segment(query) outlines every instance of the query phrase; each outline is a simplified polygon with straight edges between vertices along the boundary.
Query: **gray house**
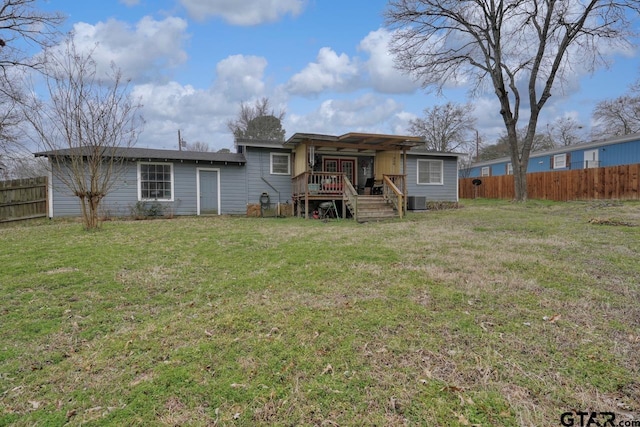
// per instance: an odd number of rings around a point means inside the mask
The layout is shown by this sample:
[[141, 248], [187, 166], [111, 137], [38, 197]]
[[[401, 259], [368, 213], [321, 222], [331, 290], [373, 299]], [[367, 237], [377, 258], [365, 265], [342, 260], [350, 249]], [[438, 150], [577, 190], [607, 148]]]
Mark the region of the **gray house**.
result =
[[[324, 203], [330, 202], [338, 216], [367, 220], [385, 217], [381, 212], [386, 207], [388, 216], [402, 216], [406, 209], [425, 209], [428, 201], [458, 202], [458, 154], [425, 151], [421, 138], [404, 136], [350, 133], [340, 136], [309, 134], [296, 134], [284, 142], [249, 140], [236, 140], [236, 153], [218, 153], [135, 148], [117, 149], [117, 156], [123, 159], [123, 169], [111, 191], [101, 204], [104, 216], [126, 216], [138, 209], [154, 205], [166, 215], [200, 215], [247, 214], [251, 207], [288, 205], [299, 216], [310, 217]], [[50, 178], [49, 217], [80, 216], [79, 199], [71, 194], [55, 174]], [[38, 152], [35, 156], [62, 157], [69, 154], [68, 149], [52, 152]]]

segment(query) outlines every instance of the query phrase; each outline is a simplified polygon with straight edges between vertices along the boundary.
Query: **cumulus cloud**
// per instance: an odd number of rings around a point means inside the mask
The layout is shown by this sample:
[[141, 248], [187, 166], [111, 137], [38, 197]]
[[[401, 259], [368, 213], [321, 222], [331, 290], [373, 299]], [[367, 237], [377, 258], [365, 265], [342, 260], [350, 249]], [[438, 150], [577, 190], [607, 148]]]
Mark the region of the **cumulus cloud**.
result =
[[217, 79], [215, 86], [216, 89], [222, 92], [228, 97], [233, 99], [246, 100], [261, 97], [265, 90], [264, 74], [267, 64], [267, 60], [263, 57], [239, 55], [233, 55], [219, 62], [216, 67]]
[[175, 149], [178, 129], [182, 131], [182, 137], [189, 142], [205, 142], [214, 150], [233, 147], [233, 137], [226, 125], [227, 121], [236, 117], [241, 102], [250, 102], [265, 95], [264, 71], [267, 65], [266, 59], [254, 56], [233, 55], [222, 60], [216, 65], [216, 78], [210, 88], [200, 89], [173, 81], [162, 84], [154, 83], [139, 84], [133, 88], [132, 96], [143, 104], [143, 114], [147, 123], [140, 141], [140, 146], [144, 146]]
[[409, 76], [400, 72], [394, 65], [394, 57], [390, 54], [388, 46], [391, 37], [391, 33], [383, 28], [378, 30], [370, 32], [359, 44], [358, 49], [369, 54], [369, 59], [365, 62], [364, 66], [369, 76], [372, 87], [377, 91], [383, 93], [411, 93], [420, 88], [420, 84], [416, 82]]
[[158, 84], [148, 83], [135, 86], [132, 91], [132, 95], [135, 99], [139, 99], [143, 105], [142, 113], [146, 122], [144, 131], [141, 135], [138, 145], [144, 147], [149, 147], [173, 149], [177, 149], [177, 131], [181, 130], [183, 139], [189, 142], [203, 142], [208, 144], [211, 149], [230, 148], [233, 144], [232, 136], [226, 128], [226, 121], [234, 115], [237, 108], [235, 101], [227, 98], [222, 94], [213, 90], [196, 89], [190, 85], [182, 85], [176, 82], [171, 82], [164, 84]]
[[285, 119], [286, 127], [301, 132], [311, 132], [339, 134], [349, 132], [391, 133], [390, 131], [396, 123], [402, 113], [402, 106], [394, 100], [382, 98], [373, 94], [366, 94], [358, 98], [345, 100], [331, 99], [323, 101], [316, 110], [304, 116], [292, 114]]
[[293, 94], [305, 96], [315, 95], [321, 92], [328, 91], [351, 91], [359, 88], [359, 72], [357, 61], [353, 61], [344, 53], [339, 55], [334, 51], [326, 46], [320, 49], [315, 62], [308, 64], [306, 68], [292, 77], [287, 84], [287, 90]]
[[122, 72], [124, 77], [137, 81], [145, 81], [163, 79], [163, 72], [185, 62], [188, 56], [182, 47], [187, 38], [186, 32], [187, 22], [183, 19], [172, 17], [159, 21], [147, 16], [143, 18], [133, 27], [126, 23], [116, 20], [110, 20], [93, 25], [81, 22], [74, 25], [74, 41], [77, 49], [81, 52], [93, 51], [92, 55], [97, 64], [99, 73], [106, 71], [110, 68], [112, 61]]
[[304, 6], [305, 0], [218, 0], [214, 1], [208, 0], [181, 0], [182, 4], [193, 18], [199, 20], [205, 20], [210, 17], [221, 17], [230, 24], [244, 26], [258, 25], [264, 23], [277, 21], [285, 15], [289, 14], [293, 16], [300, 14]]

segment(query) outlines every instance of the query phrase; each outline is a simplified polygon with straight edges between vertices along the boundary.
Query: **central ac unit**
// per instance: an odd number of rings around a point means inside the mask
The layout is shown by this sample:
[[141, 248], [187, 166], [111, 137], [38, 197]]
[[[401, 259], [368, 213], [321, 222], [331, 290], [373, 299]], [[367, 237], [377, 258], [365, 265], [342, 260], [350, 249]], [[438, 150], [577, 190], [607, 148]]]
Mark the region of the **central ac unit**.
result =
[[407, 209], [410, 210], [425, 210], [426, 208], [426, 196], [409, 196], [407, 200]]

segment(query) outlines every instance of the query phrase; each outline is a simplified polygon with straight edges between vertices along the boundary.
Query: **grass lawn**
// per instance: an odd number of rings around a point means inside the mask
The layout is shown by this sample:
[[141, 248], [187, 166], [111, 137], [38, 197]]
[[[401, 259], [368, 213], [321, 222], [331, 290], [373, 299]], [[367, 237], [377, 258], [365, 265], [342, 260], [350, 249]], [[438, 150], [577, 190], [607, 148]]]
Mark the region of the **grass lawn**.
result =
[[364, 224], [347, 221], [222, 217], [106, 222], [98, 232], [86, 232], [78, 222], [58, 221], [0, 228], [0, 425], [30, 426], [267, 425], [349, 426], [353, 425], [506, 426], [560, 425], [561, 414], [568, 411], [615, 412], [617, 421], [640, 420], [640, 203], [593, 202], [512, 204], [504, 201], [463, 201], [461, 209], [410, 214], [405, 220]]

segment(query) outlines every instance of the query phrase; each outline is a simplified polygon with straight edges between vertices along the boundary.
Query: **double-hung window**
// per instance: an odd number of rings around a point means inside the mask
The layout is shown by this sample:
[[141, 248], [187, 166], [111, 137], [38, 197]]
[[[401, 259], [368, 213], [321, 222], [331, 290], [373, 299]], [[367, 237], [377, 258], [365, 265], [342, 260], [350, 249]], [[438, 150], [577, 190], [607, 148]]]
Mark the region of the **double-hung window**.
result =
[[553, 160], [553, 164], [552, 168], [555, 169], [559, 169], [566, 168], [567, 166], [567, 157], [566, 153], [562, 153], [564, 154], [560, 154], [554, 155]]
[[271, 175], [290, 175], [290, 154], [286, 153], [271, 153], [270, 170]]
[[424, 185], [439, 185], [443, 184], [443, 160], [417, 160], [417, 184]]
[[139, 200], [150, 200], [173, 201], [173, 165], [170, 163], [138, 163], [138, 170]]

